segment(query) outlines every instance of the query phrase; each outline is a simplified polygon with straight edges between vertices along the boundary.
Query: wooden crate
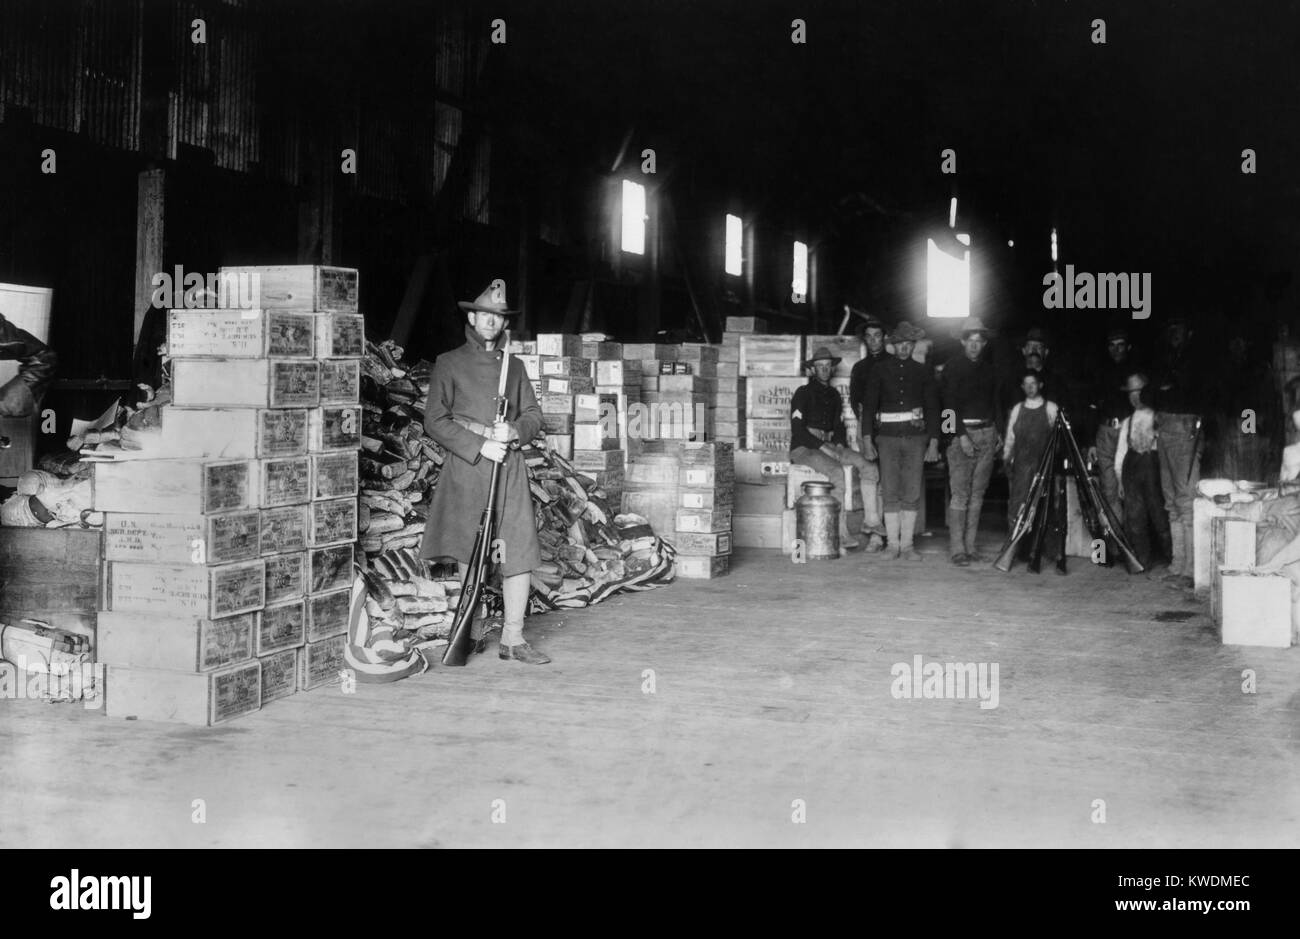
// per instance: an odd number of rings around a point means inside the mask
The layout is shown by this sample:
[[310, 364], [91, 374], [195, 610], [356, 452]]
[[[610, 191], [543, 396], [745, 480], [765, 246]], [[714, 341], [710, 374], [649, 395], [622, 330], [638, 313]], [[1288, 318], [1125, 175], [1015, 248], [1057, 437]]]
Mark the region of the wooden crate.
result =
[[313, 358], [315, 321], [310, 313], [298, 313], [285, 310], [233, 309], [195, 310], [169, 310], [168, 315], [168, 353], [174, 357], [209, 356], [232, 358]]
[[541, 360], [541, 374], [543, 378], [550, 376], [580, 378], [595, 378], [592, 360], [576, 356], [552, 356], [542, 355]]
[[576, 421], [582, 423], [595, 423], [604, 420], [612, 423], [612, 419], [617, 415], [618, 403], [617, 394], [575, 394], [573, 412]]
[[259, 609], [263, 606], [265, 593], [265, 564], [261, 559], [217, 566], [188, 566], [127, 562], [106, 562], [105, 609], [117, 612], [184, 614], [215, 619]]
[[612, 452], [619, 451], [619, 441], [617, 436], [610, 436], [605, 433], [609, 425], [601, 423], [578, 423], [573, 423], [573, 436], [575, 453], [578, 449], [587, 450], [603, 449]]
[[673, 345], [652, 343], [623, 343], [623, 356], [625, 360], [658, 360], [675, 361], [677, 356], [677, 347]]
[[161, 434], [157, 444], [160, 456], [196, 458], [245, 459], [293, 456], [307, 453], [308, 440], [308, 418], [306, 409], [215, 408], [205, 409], [183, 408], [167, 405], [161, 408]]
[[580, 471], [587, 470], [607, 472], [616, 470], [622, 472], [624, 468], [625, 460], [624, 452], [617, 450], [580, 448], [575, 446], [572, 461], [574, 468]]
[[542, 378], [542, 394], [547, 395], [562, 395], [569, 396], [594, 393], [595, 385], [593, 379], [549, 375]]
[[360, 314], [345, 312], [321, 312], [316, 315], [315, 341], [316, 345], [316, 357], [321, 359], [342, 358], [357, 358], [365, 355], [364, 319]]
[[261, 701], [261, 665], [256, 659], [246, 663], [214, 672], [195, 674], [159, 669], [122, 666], [111, 666], [106, 669], [105, 713], [111, 717], [176, 722], [202, 726], [210, 726], [259, 710]]
[[308, 527], [308, 547], [314, 548], [357, 541], [357, 498], [342, 498], [341, 499], [321, 500], [311, 503]]
[[544, 393], [539, 399], [539, 406], [543, 415], [553, 414], [566, 415], [572, 415], [574, 411], [574, 394]]
[[542, 356], [559, 357], [581, 357], [583, 344], [580, 336], [576, 334], [563, 334], [543, 333], [536, 336], [536, 345], [538, 354]]
[[267, 605], [304, 596], [307, 588], [307, 552], [301, 551], [264, 557], [265, 567], [265, 601]]
[[1238, 571], [1250, 570], [1256, 565], [1256, 522], [1244, 519], [1218, 516], [1211, 521], [1212, 557], [1210, 592], [1210, 606], [1212, 619], [1216, 625], [1222, 626], [1222, 602], [1221, 575], [1223, 570]]
[[573, 451], [573, 438], [572, 434], [565, 434], [545, 433], [545, 439], [547, 448], [565, 459], [571, 459]]
[[12, 622], [28, 617], [94, 639], [97, 616], [101, 605], [103, 534], [97, 530], [0, 527], [0, 621]]
[[803, 377], [775, 376], [760, 376], [747, 379], [744, 414], [751, 419], [778, 420], [784, 422], [788, 430], [791, 417], [791, 404], [794, 393], [808, 381]]
[[523, 366], [527, 377], [531, 380], [536, 381], [542, 378], [540, 362], [540, 356], [536, 354], [521, 354], [516, 356]]
[[111, 561], [133, 561], [172, 564], [218, 564], [255, 559], [259, 554], [259, 512], [255, 509], [216, 514], [106, 513], [104, 521], [104, 558]]
[[319, 405], [319, 363], [313, 360], [279, 359], [194, 358], [173, 360], [172, 365], [173, 405], [184, 407], [213, 407], [292, 408], [315, 407]]
[[316, 594], [342, 588], [350, 588], [354, 575], [354, 545], [350, 543], [322, 548], [311, 549], [308, 553], [309, 579], [309, 593]]
[[260, 508], [272, 508], [284, 506], [305, 504], [311, 501], [311, 461], [309, 456], [257, 460], [253, 465], [254, 487], [254, 501]]
[[304, 505], [287, 506], [260, 510], [260, 554], [265, 555], [275, 555], [306, 550], [308, 506]]
[[675, 487], [661, 490], [631, 489], [627, 483], [622, 494], [622, 512], [636, 514], [646, 518], [655, 533], [661, 537], [671, 540], [675, 527], [675, 515], [677, 507], [677, 495]]
[[256, 655], [261, 656], [287, 649], [299, 648], [306, 640], [307, 605], [304, 597], [279, 603], [269, 604], [256, 615], [254, 635]]
[[582, 350], [579, 354], [587, 358], [597, 360], [622, 360], [624, 352], [622, 342], [604, 341], [596, 342], [583, 342]]
[[734, 515], [732, 521], [732, 542], [735, 547], [746, 547], [780, 549], [782, 545], [782, 516], [779, 512], [774, 515]]
[[307, 597], [307, 641], [311, 643], [346, 633], [348, 626], [352, 591], [350, 586], [340, 589]]
[[98, 463], [94, 465], [94, 508], [106, 512], [140, 512], [186, 514], [195, 513], [206, 514], [253, 508], [251, 483], [254, 465], [252, 461], [211, 461], [184, 459], [127, 460], [119, 463]]
[[686, 509], [678, 508], [675, 514], [674, 530], [678, 532], [709, 533], [730, 531], [732, 527], [733, 510], [729, 505], [712, 509]]
[[347, 667], [344, 655], [347, 639], [346, 634], [316, 642], [309, 642], [300, 650], [299, 661], [299, 690], [304, 691], [339, 681], [341, 672]]
[[675, 547], [679, 555], [712, 557], [732, 554], [732, 532], [721, 532], [701, 533], [677, 532], [675, 538]]
[[740, 344], [740, 374], [747, 376], [794, 376], [803, 374], [803, 338], [798, 335], [751, 335], [742, 336]]
[[260, 287], [257, 302], [262, 308], [279, 308], [306, 311], [329, 311], [356, 313], [358, 309], [358, 270], [352, 268], [306, 265], [273, 265], [269, 266], [242, 266], [222, 267], [218, 273], [255, 273], [259, 275]]
[[309, 410], [309, 451], [320, 452], [344, 450], [358, 450], [361, 445], [361, 410], [357, 405], [314, 408]]
[[614, 386], [619, 387], [630, 384], [639, 385], [641, 374], [640, 362], [633, 360], [624, 360], [612, 361], [598, 360], [595, 367], [596, 371], [596, 378], [595, 382], [597, 386]]
[[675, 561], [675, 570], [676, 576], [686, 579], [710, 579], [725, 575], [729, 572], [730, 555], [714, 556], [700, 556], [679, 554]]
[[360, 403], [361, 360], [352, 358], [322, 360], [319, 364], [319, 404], [323, 406], [330, 405], [356, 405]]
[[688, 509], [711, 510], [724, 507], [734, 507], [734, 488], [729, 486], [722, 488], [679, 488], [679, 508]]
[[258, 658], [261, 669], [261, 706], [265, 707], [269, 703], [296, 693], [298, 676], [298, 649], [287, 649]]
[[[745, 437], [747, 445], [753, 450], [775, 451], [784, 455], [789, 453], [791, 440], [791, 426], [788, 414], [784, 420], [754, 418], [750, 416], [746, 416]], [[781, 461], [788, 462], [788, 458], [783, 457]]]
[[548, 436], [557, 435], [564, 435], [572, 437], [574, 426], [574, 415], [550, 412], [543, 412], [541, 428], [544, 435]]
[[313, 500], [353, 496], [359, 493], [359, 455], [356, 450], [326, 453], [312, 454], [310, 458], [311, 469], [310, 476], [311, 480], [310, 491]]
[[766, 332], [767, 325], [764, 319], [756, 317], [745, 317], [729, 316], [725, 318], [724, 333], [762, 334]]
[[96, 659], [107, 664], [191, 672], [213, 671], [243, 662], [253, 657], [256, 613], [252, 612], [216, 619], [186, 615], [106, 611], [99, 614]]
[[702, 465], [682, 465], [679, 469], [678, 483], [681, 488], [729, 488], [735, 485], [735, 470], [730, 466], [717, 467]]
[[1221, 640], [1224, 644], [1288, 648], [1291, 644], [1292, 637], [1291, 614], [1291, 580], [1282, 574], [1258, 574], [1248, 571], [1222, 571], [1221, 576], [1222, 602], [1222, 617]]

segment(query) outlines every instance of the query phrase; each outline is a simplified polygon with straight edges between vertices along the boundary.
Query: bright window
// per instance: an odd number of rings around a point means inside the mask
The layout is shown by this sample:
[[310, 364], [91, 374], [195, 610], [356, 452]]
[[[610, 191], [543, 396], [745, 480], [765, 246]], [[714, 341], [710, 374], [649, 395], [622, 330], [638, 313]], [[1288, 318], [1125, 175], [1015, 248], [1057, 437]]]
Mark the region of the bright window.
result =
[[[962, 251], [961, 257], [956, 257], [940, 249], [933, 239], [927, 239], [927, 315], [931, 317], [968, 317], [970, 307], [970, 252], [968, 248]], [[970, 243], [967, 237], [962, 245]]]
[[728, 213], [726, 221], [725, 269], [727, 274], [739, 276], [742, 272], [742, 220], [738, 217]]
[[793, 251], [792, 302], [797, 303], [806, 303], [808, 288], [808, 249], [806, 244], [795, 240]]
[[622, 180], [622, 214], [621, 247], [623, 251], [643, 256], [645, 249], [646, 219], [647, 221], [645, 187], [629, 180]]

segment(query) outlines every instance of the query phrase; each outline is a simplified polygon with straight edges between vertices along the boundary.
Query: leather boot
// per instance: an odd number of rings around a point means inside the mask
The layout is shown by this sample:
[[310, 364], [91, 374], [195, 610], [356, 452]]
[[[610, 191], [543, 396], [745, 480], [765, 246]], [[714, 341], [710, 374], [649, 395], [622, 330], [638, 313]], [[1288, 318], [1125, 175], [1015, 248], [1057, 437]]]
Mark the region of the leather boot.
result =
[[[887, 559], [897, 559], [900, 555], [900, 514], [896, 512], [884, 512], [884, 518], [887, 535], [887, 544], [882, 555]], [[911, 538], [909, 533], [909, 543]]]
[[966, 556], [965, 537], [967, 510], [957, 509], [950, 506], [947, 510], [947, 524], [949, 532], [950, 552], [952, 563], [958, 566], [968, 566], [969, 562]]
[[1185, 543], [1184, 530], [1180, 522], [1176, 521], [1171, 524], [1170, 534], [1171, 538], [1171, 550], [1170, 555], [1171, 559], [1169, 572], [1161, 578], [1162, 582], [1172, 583], [1182, 576], [1182, 572], [1185, 562]]
[[917, 511], [904, 511], [899, 513], [900, 534], [901, 538], [899, 549], [899, 556], [907, 560], [917, 561], [922, 560], [922, 555], [916, 551], [913, 545], [914, 532], [916, 527]]
[[841, 508], [838, 521], [840, 546], [843, 551], [855, 551], [862, 547], [862, 543], [850, 534], [847, 525], [847, 512]]
[[988, 560], [977, 552], [977, 540], [983, 499], [971, 500], [968, 505], [965, 523], [964, 544], [965, 551], [968, 561], [976, 563]]

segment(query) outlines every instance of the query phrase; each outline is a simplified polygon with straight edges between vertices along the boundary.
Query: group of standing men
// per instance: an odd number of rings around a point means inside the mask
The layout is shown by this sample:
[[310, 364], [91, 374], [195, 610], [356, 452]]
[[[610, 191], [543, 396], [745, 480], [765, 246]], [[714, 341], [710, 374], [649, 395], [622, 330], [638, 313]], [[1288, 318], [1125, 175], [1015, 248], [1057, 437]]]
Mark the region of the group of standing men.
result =
[[[792, 462], [809, 466], [831, 478], [847, 464], [859, 467], [867, 551], [897, 558], [920, 559], [913, 542], [926, 462], [938, 462], [940, 437], [947, 437], [949, 554], [959, 567], [985, 560], [976, 545], [982, 507], [998, 456], [1002, 455], [1010, 486], [1009, 517], [1013, 518], [1027, 494], [1038, 456], [1047, 445], [1058, 411], [1064, 410], [1099, 480], [1101, 492], [1121, 521], [1130, 516], [1126, 529], [1144, 565], [1151, 561], [1153, 540], [1170, 562], [1165, 581], [1190, 587], [1192, 571], [1192, 505], [1211, 411], [1204, 373], [1192, 363], [1190, 323], [1178, 316], [1165, 322], [1149, 370], [1135, 363], [1128, 329], [1118, 326], [1106, 334], [1106, 364], [1085, 382], [1067, 380], [1051, 363], [1048, 336], [1032, 328], [1017, 349], [1020, 360], [1011, 368], [997, 368], [989, 351], [992, 332], [977, 318], [966, 319], [959, 329], [961, 352], [949, 358], [939, 373], [912, 355], [926, 331], [905, 321], [892, 329], [873, 317], [860, 330], [866, 353], [851, 371], [849, 402], [859, 419], [860, 441], [856, 451], [848, 445], [840, 394], [829, 382], [838, 358], [822, 347], [805, 363], [813, 377], [792, 399]], [[1231, 421], [1223, 421], [1225, 460], [1242, 449]], [[1267, 393], [1254, 385], [1237, 396], [1263, 410]]]

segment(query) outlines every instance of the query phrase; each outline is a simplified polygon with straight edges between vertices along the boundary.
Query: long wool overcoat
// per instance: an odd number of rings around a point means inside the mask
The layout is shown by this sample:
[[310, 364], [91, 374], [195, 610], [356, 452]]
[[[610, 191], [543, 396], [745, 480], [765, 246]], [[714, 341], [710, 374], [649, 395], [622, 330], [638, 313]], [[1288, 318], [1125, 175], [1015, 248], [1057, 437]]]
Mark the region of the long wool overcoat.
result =
[[[488, 350], [473, 328], [466, 326], [467, 343], [437, 358], [432, 370], [424, 425], [427, 433], [447, 451], [433, 495], [420, 552], [423, 558], [452, 558], [463, 563], [468, 562], [488, 494], [492, 463], [479, 452], [485, 437], [455, 422], [457, 418], [489, 426], [493, 423], [502, 352]], [[496, 536], [504, 541], [503, 577], [531, 571], [542, 562], [526, 465], [519, 449], [510, 449], [500, 475], [496, 519]], [[522, 363], [516, 356], [510, 361], [507, 379], [507, 421], [514, 425], [520, 444], [531, 442], [542, 426], [541, 410]]]

